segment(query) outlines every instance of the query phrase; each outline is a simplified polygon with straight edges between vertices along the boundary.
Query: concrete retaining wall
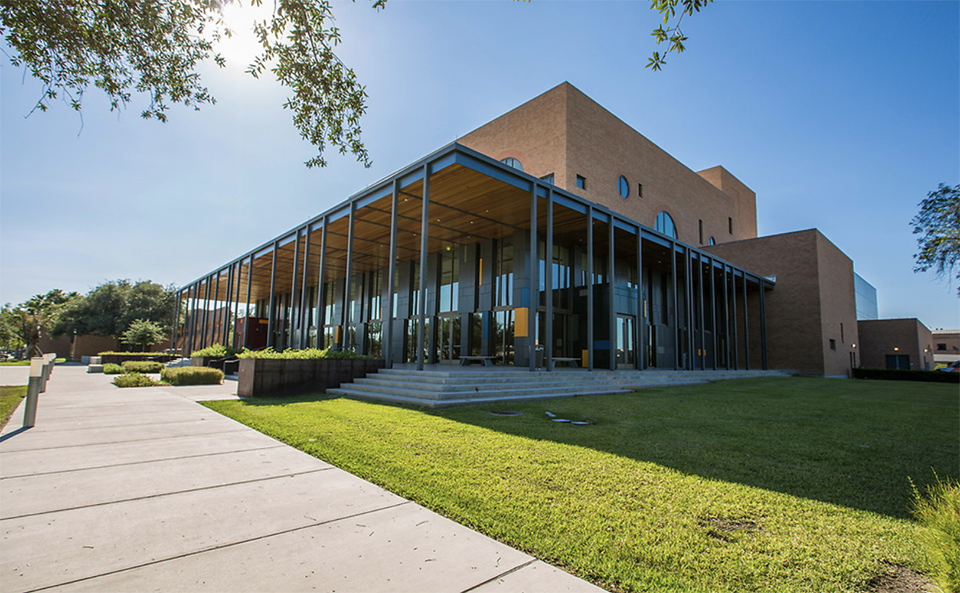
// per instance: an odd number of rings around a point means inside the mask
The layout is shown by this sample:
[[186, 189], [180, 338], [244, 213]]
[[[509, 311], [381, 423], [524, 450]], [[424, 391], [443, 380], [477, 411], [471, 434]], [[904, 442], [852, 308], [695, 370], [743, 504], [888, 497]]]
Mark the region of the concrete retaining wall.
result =
[[288, 359], [240, 359], [238, 395], [242, 397], [253, 397], [276, 396], [307, 391], [324, 392], [384, 368], [384, 360], [340, 360], [326, 359], [310, 360]]

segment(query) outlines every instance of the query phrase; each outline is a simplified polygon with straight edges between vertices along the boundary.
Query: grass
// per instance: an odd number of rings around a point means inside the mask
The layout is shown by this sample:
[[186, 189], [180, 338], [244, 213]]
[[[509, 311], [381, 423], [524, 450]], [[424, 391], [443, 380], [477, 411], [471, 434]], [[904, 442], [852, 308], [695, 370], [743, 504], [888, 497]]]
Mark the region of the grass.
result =
[[[0, 366], [30, 366], [30, 360], [28, 359], [26, 360], [20, 360], [6, 361], [0, 362]], [[59, 363], [66, 362], [66, 358], [56, 358], [55, 362]]]
[[[927, 572], [929, 565], [917, 541], [921, 529], [910, 516], [911, 479], [921, 482], [935, 471], [942, 477], [955, 477], [960, 460], [956, 440], [960, 422], [956, 387], [946, 385], [788, 378], [735, 381], [618, 395], [427, 411], [341, 399], [217, 401], [205, 405], [493, 537], [614, 591], [708, 591], [849, 592], [866, 590], [868, 581], [893, 563]], [[544, 412], [594, 423], [588, 427], [549, 422]], [[512, 417], [494, 416], [489, 411], [506, 407], [524, 414]]]
[[0, 386], [0, 428], [5, 426], [22, 399], [26, 396], [27, 390], [27, 386]]
[[923, 528], [921, 539], [931, 567], [931, 574], [944, 592], [960, 591], [960, 484], [955, 480], [940, 480], [937, 475], [934, 483], [927, 486], [925, 494], [914, 489], [913, 512]]

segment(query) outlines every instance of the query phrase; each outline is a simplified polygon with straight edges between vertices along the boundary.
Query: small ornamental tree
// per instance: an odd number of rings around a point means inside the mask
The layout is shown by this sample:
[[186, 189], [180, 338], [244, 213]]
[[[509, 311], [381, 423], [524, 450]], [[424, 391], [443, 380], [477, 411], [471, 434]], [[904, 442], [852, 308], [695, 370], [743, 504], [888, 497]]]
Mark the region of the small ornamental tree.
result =
[[159, 324], [151, 321], [141, 319], [137, 319], [131, 323], [128, 329], [122, 334], [122, 343], [141, 346], [141, 350], [146, 350], [148, 347], [163, 341], [165, 338], [165, 334]]

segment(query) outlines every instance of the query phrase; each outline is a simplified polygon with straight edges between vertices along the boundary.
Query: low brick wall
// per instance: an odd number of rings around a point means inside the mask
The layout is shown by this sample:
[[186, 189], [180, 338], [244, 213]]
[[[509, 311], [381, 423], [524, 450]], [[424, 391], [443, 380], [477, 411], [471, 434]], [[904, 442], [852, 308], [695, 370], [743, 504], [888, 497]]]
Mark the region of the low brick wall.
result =
[[308, 391], [320, 393], [384, 368], [385, 364], [384, 360], [346, 360], [324, 359], [311, 360], [293, 359], [240, 359], [238, 395], [242, 397], [264, 397], [284, 395]]

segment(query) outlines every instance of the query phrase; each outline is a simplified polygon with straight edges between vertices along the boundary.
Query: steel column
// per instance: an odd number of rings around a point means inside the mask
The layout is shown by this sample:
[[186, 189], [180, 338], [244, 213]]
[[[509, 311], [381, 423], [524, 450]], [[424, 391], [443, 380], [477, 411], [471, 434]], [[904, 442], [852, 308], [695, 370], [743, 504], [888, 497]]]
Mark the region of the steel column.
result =
[[748, 317], [749, 311], [748, 306], [747, 281], [746, 272], [743, 275], [743, 302], [744, 324], [744, 343], [745, 369], [749, 371], [751, 366], [750, 353], [750, 346], [749, 323]]
[[384, 357], [386, 368], [392, 368], [393, 360], [393, 333], [394, 317], [393, 294], [395, 289], [394, 282], [396, 267], [398, 212], [399, 179], [394, 179], [391, 203], [390, 234], [390, 241], [386, 289], [385, 306], [380, 308], [386, 312], [382, 316], [382, 353]]
[[224, 300], [224, 319], [223, 328], [221, 336], [223, 339], [222, 345], [226, 346], [230, 346], [229, 335], [229, 325], [231, 314], [231, 310], [233, 287], [233, 266], [232, 264], [228, 267], [227, 276], [227, 283], [226, 292]]
[[538, 259], [537, 251], [538, 247], [538, 221], [537, 186], [534, 182], [531, 192], [531, 215], [528, 255], [529, 268], [528, 272], [529, 280], [528, 324], [529, 360], [529, 369], [532, 371], [536, 370], [536, 352], [538, 337], [536, 321], [538, 316], [539, 298]]
[[699, 304], [700, 347], [698, 350], [698, 354], [701, 370], [706, 370], [706, 331], [704, 299], [704, 291], [703, 287], [704, 281], [703, 275], [704, 271], [703, 253], [698, 253], [698, 261], [697, 270], [698, 280], [697, 284], [698, 288], [697, 293]]
[[267, 347], [273, 347], [277, 344], [274, 338], [274, 319], [276, 275], [278, 242], [275, 240], [272, 250], [271, 275], [270, 282], [270, 290], [268, 304], [268, 326]]
[[648, 352], [645, 338], [646, 322], [645, 312], [644, 285], [642, 247], [642, 229], [639, 225], [637, 228], [637, 259], [636, 263], [637, 269], [637, 289], [638, 293], [637, 300], [637, 357], [637, 370], [645, 370], [647, 366]]
[[695, 349], [695, 320], [692, 263], [693, 260], [691, 248], [685, 246], [685, 293], [687, 332], [687, 351], [688, 355], [685, 367], [688, 371], [696, 368]]
[[609, 366], [610, 370], [617, 370], [617, 364], [616, 348], [617, 338], [617, 321], [615, 291], [615, 219], [611, 213], [608, 220], [608, 250], [607, 267], [609, 283], [609, 290], [607, 302], [608, 310], [609, 351], [610, 355]]
[[717, 287], [716, 270], [713, 269], [716, 262], [711, 255], [710, 260], [710, 332], [711, 342], [710, 347], [713, 353], [713, 370], [717, 370]]
[[676, 242], [672, 240], [670, 245], [671, 263], [671, 276], [672, 292], [674, 332], [675, 336], [674, 345], [675, 354], [674, 359], [674, 370], [680, 370], [680, 358], [681, 354], [679, 312], [679, 301], [677, 275], [677, 265]]
[[248, 328], [250, 315], [250, 300], [252, 289], [252, 281], [253, 271], [254, 255], [251, 253], [247, 271], [248, 275], [246, 290], [244, 314], [245, 323], [243, 335], [243, 342], [239, 347], [247, 347]]
[[594, 324], [594, 254], [593, 217], [593, 209], [592, 205], [588, 205], [587, 210], [587, 302], [588, 300], [587, 313], [588, 367], [591, 372], [594, 368], [594, 335], [595, 331]]
[[424, 365], [423, 356], [425, 334], [427, 274], [428, 256], [427, 252], [429, 231], [429, 163], [425, 163], [423, 167], [421, 227], [420, 268], [418, 310], [417, 342], [415, 355], [417, 363], [417, 370], [423, 370]]
[[760, 319], [760, 339], [762, 370], [768, 370], [767, 346], [765, 312], [765, 280], [761, 277], [759, 283], [760, 292], [759, 297]]
[[732, 311], [733, 330], [732, 334], [733, 342], [733, 368], [739, 371], [739, 326], [737, 300], [737, 290], [736, 273], [735, 269], [731, 265], [731, 275]]
[[343, 293], [343, 304], [341, 314], [342, 325], [340, 349], [345, 350], [352, 347], [354, 344], [349, 338], [349, 326], [352, 320], [351, 316], [352, 314], [350, 302], [352, 277], [353, 273], [353, 252], [355, 203], [350, 203], [348, 222], [347, 257]]
[[298, 295], [297, 284], [300, 255], [301, 240], [300, 229], [297, 229], [294, 245], [294, 254], [291, 277], [289, 304], [289, 311], [285, 319], [286, 331], [286, 335], [284, 344], [286, 348], [297, 348], [296, 341], [296, 329], [298, 324], [297, 305]]
[[[171, 334], [171, 349], [175, 352], [178, 350], [177, 345], [179, 322], [179, 318], [182, 296], [182, 290], [178, 290], [175, 297], [176, 299], [172, 323]], [[73, 341], [74, 354], [75, 356], [76, 336], [74, 336]]]
[[544, 282], [546, 294], [545, 303], [545, 325], [544, 364], [548, 372], [553, 371], [553, 349], [554, 345], [553, 326], [553, 272], [552, 268], [554, 235], [553, 231], [554, 217], [553, 191], [551, 186], [547, 186], [547, 225], [545, 243], [545, 275]]
[[320, 258], [318, 268], [317, 314], [317, 348], [324, 349], [326, 346], [324, 341], [325, 339], [326, 303], [326, 285], [325, 280], [327, 232], [328, 217], [324, 216], [323, 220], [320, 249]]

